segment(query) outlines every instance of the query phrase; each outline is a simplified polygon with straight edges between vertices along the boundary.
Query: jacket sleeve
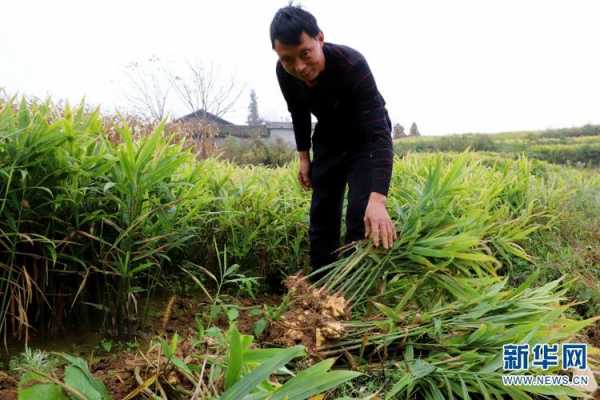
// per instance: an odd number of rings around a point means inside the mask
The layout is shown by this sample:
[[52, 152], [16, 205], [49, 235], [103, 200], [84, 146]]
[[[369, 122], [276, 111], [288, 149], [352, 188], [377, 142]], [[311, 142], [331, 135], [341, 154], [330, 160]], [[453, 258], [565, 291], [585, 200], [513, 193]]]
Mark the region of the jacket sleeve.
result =
[[386, 195], [389, 189], [393, 164], [393, 146], [391, 136], [391, 123], [385, 106], [385, 102], [378, 90], [373, 76], [365, 59], [361, 58], [351, 68], [351, 93], [354, 110], [362, 137], [367, 139], [367, 145], [372, 156], [372, 184], [371, 191]]
[[297, 151], [309, 151], [311, 146], [311, 118], [310, 111], [307, 106], [302, 104], [295, 94], [293, 84], [286, 75], [288, 73], [278, 64], [276, 70], [276, 72], [280, 88], [287, 105], [288, 110], [291, 115], [296, 143]]

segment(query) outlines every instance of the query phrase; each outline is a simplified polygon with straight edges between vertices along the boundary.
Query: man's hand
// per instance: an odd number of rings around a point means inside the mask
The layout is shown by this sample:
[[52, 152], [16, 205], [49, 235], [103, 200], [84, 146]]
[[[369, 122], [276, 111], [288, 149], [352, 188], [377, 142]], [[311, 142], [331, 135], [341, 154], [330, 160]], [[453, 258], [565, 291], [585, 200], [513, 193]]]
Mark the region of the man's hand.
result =
[[365, 212], [364, 220], [365, 226], [365, 237], [373, 240], [375, 247], [379, 246], [380, 240], [385, 249], [390, 249], [397, 237], [395, 227], [390, 218], [385, 205], [386, 197], [379, 193], [373, 191], [370, 195], [368, 203]]
[[299, 182], [303, 188], [307, 190], [311, 188], [312, 184], [310, 180], [310, 167], [311, 169], [309, 151], [303, 151], [299, 153], [299, 169], [298, 178]]

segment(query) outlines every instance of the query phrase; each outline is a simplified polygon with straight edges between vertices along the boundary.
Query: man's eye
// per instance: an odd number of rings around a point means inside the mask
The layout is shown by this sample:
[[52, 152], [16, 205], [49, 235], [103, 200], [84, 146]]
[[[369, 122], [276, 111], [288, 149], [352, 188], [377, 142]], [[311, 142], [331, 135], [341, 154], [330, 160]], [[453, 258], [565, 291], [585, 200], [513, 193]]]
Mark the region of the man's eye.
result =
[[309, 55], [309, 50], [306, 50], [302, 52], [302, 57], [305, 57]]

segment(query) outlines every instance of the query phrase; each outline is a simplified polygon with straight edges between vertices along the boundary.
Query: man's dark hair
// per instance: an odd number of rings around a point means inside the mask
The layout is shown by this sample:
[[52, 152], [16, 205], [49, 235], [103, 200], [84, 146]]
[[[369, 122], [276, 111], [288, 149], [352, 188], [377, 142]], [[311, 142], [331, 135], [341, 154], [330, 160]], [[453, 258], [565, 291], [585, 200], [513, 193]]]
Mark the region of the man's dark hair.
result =
[[278, 10], [272, 20], [270, 27], [270, 36], [273, 50], [274, 49], [275, 39], [286, 45], [296, 45], [300, 44], [300, 37], [302, 32], [306, 32], [310, 37], [314, 37], [321, 31], [317, 24], [316, 18], [310, 13], [297, 6], [289, 5]]

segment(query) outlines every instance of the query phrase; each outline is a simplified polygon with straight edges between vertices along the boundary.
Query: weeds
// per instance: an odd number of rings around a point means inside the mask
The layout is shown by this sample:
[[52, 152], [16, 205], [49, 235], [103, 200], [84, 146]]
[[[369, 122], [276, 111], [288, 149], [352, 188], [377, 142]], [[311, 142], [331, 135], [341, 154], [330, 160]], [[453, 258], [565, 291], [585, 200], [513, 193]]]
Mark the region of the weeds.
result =
[[[241, 167], [217, 159], [198, 160], [184, 141], [160, 125], [143, 131], [119, 120], [107, 124], [97, 111], [80, 106], [57, 109], [53, 104], [9, 100], [0, 103], [0, 331], [27, 341], [31, 332], [58, 333], [70, 321], [88, 321], [99, 313], [107, 330], [116, 335], [134, 334], [155, 287], [198, 287], [209, 303], [207, 316], [198, 318], [196, 337], [154, 340], [147, 350], [131, 340], [127, 350], [138, 353], [145, 367], [133, 371], [135, 389], [127, 398], [138, 396], [170, 398], [308, 398], [356, 377], [356, 373], [331, 370], [333, 360], [325, 360], [293, 376], [294, 362], [304, 356], [304, 348], [261, 349], [235, 327], [244, 311], [234, 297], [256, 295], [262, 288], [260, 277], [272, 283], [307, 266], [308, 195], [297, 186], [295, 162], [283, 168]], [[354, 369], [382, 375], [387, 397], [464, 398], [529, 398], [530, 394], [574, 395], [569, 388], [500, 388], [497, 358], [501, 343], [568, 340], [594, 321], [600, 297], [596, 278], [600, 180], [589, 171], [561, 168], [517, 155], [466, 154], [406, 155], [395, 160], [389, 198], [390, 212], [400, 236], [389, 253], [363, 242], [351, 244], [351, 255], [325, 267], [313, 293], [348, 300], [354, 315], [335, 336], [313, 338], [322, 356], [343, 356]], [[57, 375], [42, 353], [29, 352], [19, 363], [30, 369], [21, 390], [44, 390], [57, 396], [80, 398], [93, 389], [101, 399], [104, 393], [83, 362], [65, 356], [71, 376], [86, 387]], [[287, 296], [279, 305], [256, 308], [251, 329], [257, 338], [294, 310]], [[535, 139], [544, 154], [565, 146], [596, 146], [590, 137], [572, 137]], [[574, 309], [588, 320], [574, 320], [573, 300], [588, 301]], [[224, 318], [232, 327], [225, 333], [213, 325]], [[493, 146], [519, 146], [509, 137]], [[175, 296], [163, 315], [166, 328]], [[113, 346], [110, 338], [100, 345], [109, 353]], [[487, 141], [479, 141], [482, 150], [493, 150]], [[573, 280], [559, 280], [563, 273]]]

